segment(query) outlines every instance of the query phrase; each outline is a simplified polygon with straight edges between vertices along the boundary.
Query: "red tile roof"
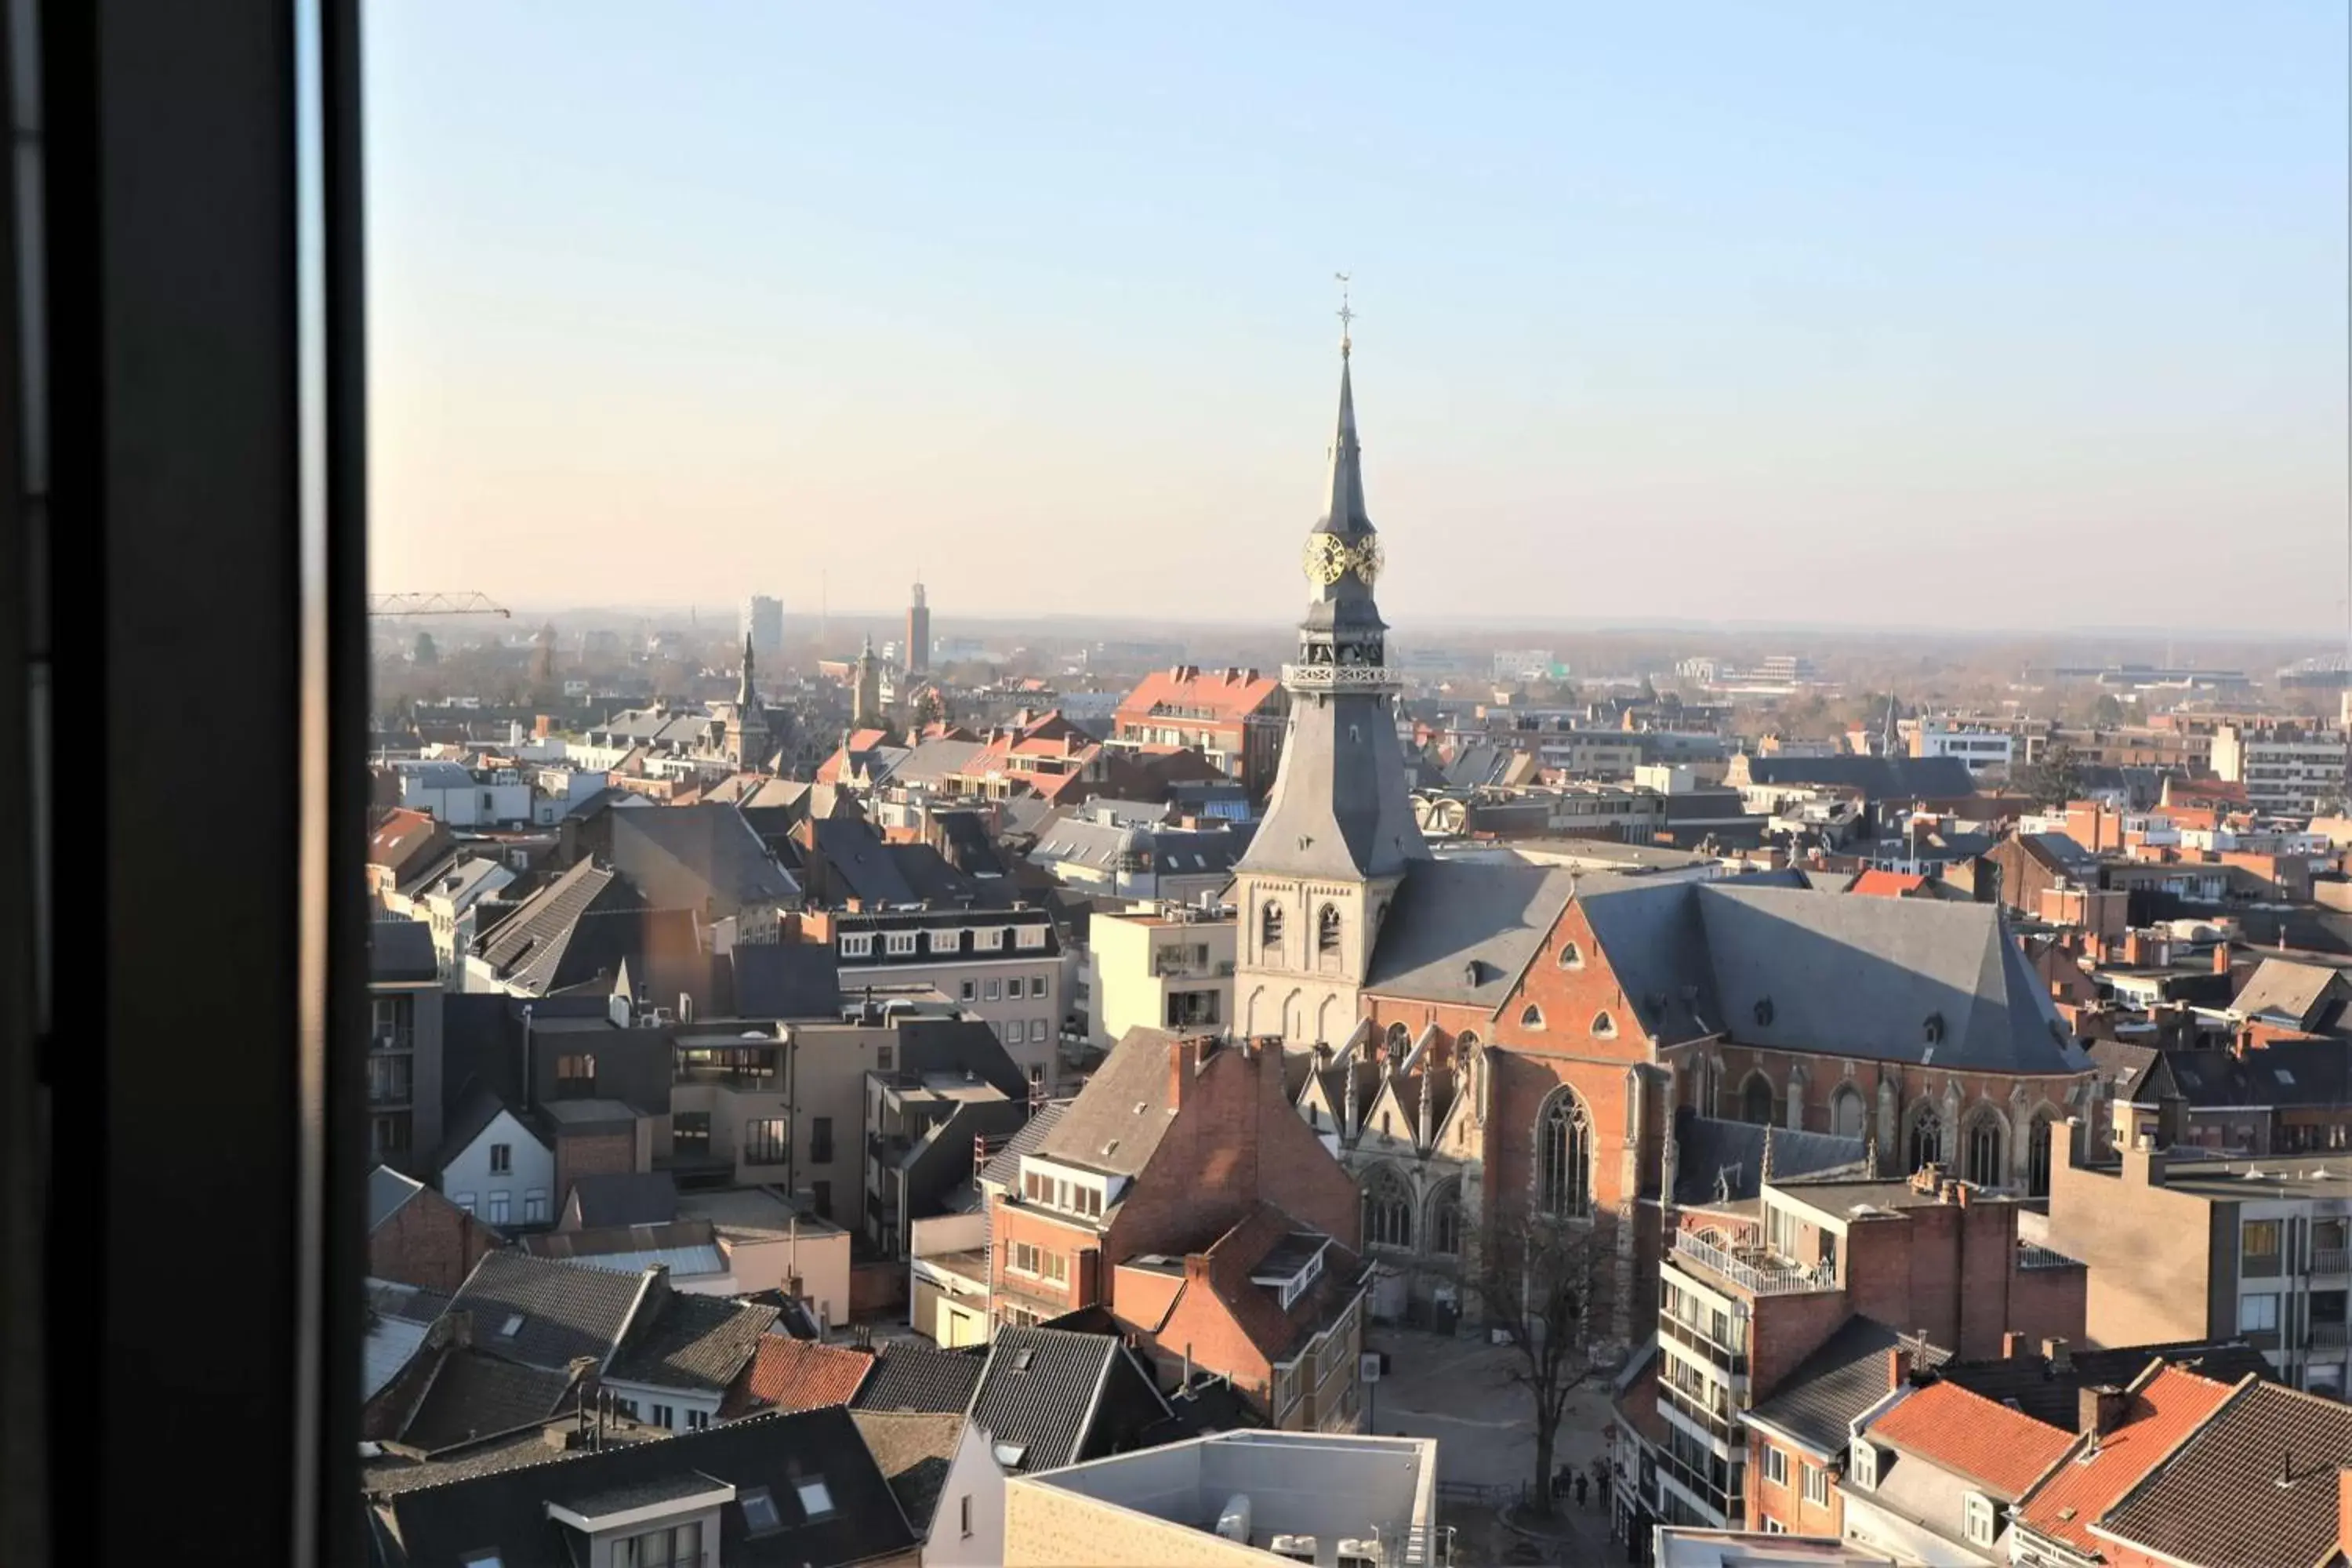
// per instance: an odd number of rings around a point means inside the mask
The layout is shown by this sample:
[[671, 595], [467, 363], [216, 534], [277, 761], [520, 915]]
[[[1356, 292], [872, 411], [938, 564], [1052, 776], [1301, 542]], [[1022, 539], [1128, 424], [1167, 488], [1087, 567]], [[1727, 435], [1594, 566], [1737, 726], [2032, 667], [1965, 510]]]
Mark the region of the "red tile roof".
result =
[[1901, 897], [1925, 889], [1927, 879], [1924, 875], [1894, 873], [1874, 868], [1863, 872], [1851, 886], [1849, 892], [1868, 896], [1885, 897]]
[[2261, 1382], [2249, 1382], [2098, 1521], [2096, 1533], [2179, 1562], [2222, 1564], [2310, 1564], [2332, 1560], [2339, 1531], [2338, 1462], [2352, 1450], [2352, 1408], [2334, 1400]]
[[2102, 1439], [2095, 1452], [2075, 1455], [2055, 1470], [2023, 1503], [2020, 1514], [2032, 1531], [2087, 1552], [2096, 1548], [2089, 1528], [2228, 1401], [2233, 1387], [2165, 1364], [2134, 1388], [2123, 1424]]
[[729, 1419], [766, 1408], [792, 1412], [848, 1404], [875, 1364], [869, 1352], [801, 1341], [783, 1333], [762, 1334], [753, 1356], [730, 1387], [720, 1413]]
[[1870, 1424], [1871, 1436], [1938, 1467], [1950, 1470], [2012, 1497], [2023, 1495], [2072, 1446], [2075, 1434], [2045, 1424], [1951, 1383], [1937, 1383], [1912, 1393]]
[[1279, 679], [1253, 670], [1232, 668], [1203, 669], [1188, 666], [1152, 673], [1135, 688], [1119, 705], [1116, 714], [1120, 723], [1146, 721], [1161, 704], [1185, 710], [1192, 722], [1234, 722], [1260, 710], [1275, 699], [1280, 689]]

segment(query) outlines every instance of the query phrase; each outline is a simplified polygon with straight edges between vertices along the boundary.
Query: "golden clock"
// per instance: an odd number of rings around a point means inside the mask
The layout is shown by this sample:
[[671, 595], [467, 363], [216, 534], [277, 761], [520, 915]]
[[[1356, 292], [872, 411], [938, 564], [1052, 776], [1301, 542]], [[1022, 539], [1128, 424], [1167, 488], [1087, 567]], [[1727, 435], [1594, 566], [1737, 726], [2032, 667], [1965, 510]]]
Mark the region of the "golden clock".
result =
[[1369, 587], [1375, 582], [1384, 566], [1384, 553], [1379, 539], [1375, 536], [1365, 538], [1350, 553], [1350, 566], [1360, 579]]
[[1326, 586], [1335, 583], [1350, 569], [1354, 563], [1354, 553], [1346, 542], [1331, 534], [1318, 532], [1308, 537], [1302, 559], [1303, 571], [1311, 581]]

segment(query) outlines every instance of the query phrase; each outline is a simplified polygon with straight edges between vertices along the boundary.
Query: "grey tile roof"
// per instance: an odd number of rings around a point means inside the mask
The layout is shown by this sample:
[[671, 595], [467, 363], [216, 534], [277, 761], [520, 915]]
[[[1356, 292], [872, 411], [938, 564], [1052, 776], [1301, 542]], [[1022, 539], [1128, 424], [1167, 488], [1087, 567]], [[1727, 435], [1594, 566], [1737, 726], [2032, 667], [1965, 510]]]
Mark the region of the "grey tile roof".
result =
[[370, 1172], [368, 1179], [368, 1227], [372, 1231], [383, 1223], [413, 1198], [425, 1190], [423, 1184], [380, 1163]]
[[2126, 1387], [2158, 1359], [2214, 1382], [2232, 1385], [2250, 1374], [2275, 1383], [2280, 1375], [2263, 1353], [2239, 1340], [2171, 1342], [2119, 1348], [2072, 1348], [2063, 1372], [2036, 1350], [2012, 1357], [1944, 1361], [1937, 1369], [1940, 1377], [1997, 1402], [2012, 1405], [2023, 1413], [2050, 1426], [2073, 1429], [2079, 1419], [2078, 1392], [2084, 1387]]
[[2102, 1530], [2178, 1562], [2208, 1563], [2315, 1563], [2329, 1561], [2339, 1538], [2338, 1465], [2352, 1449], [2352, 1406], [2263, 1382], [2240, 1392], [2104, 1517]]
[[961, 1415], [853, 1410], [852, 1417], [882, 1474], [888, 1481], [911, 1527], [919, 1535], [928, 1534], [964, 1424]]
[[977, 1179], [1009, 1189], [1019, 1185], [1021, 1156], [1036, 1151], [1067, 1110], [1073, 1100], [1066, 1100], [1045, 1102], [987, 1163], [979, 1173]]
[[912, 1342], [896, 1341], [884, 1343], [877, 1350], [874, 1370], [850, 1403], [855, 1409], [963, 1415], [982, 1371], [984, 1356], [977, 1352], [943, 1351]]
[[612, 870], [584, 859], [525, 900], [514, 913], [476, 939], [475, 950], [496, 973], [505, 976], [527, 962], [539, 963], [551, 948], [560, 952], [579, 919], [592, 909], [634, 907], [637, 899]]
[[620, 1340], [645, 1284], [644, 1278], [569, 1267], [509, 1250], [484, 1255], [451, 1301], [449, 1310], [471, 1312], [475, 1343], [505, 1357], [532, 1366], [561, 1369], [579, 1356], [604, 1362]]
[[[1751, 1419], [1782, 1433], [1820, 1455], [1839, 1456], [1847, 1446], [1849, 1424], [1891, 1391], [1887, 1352], [1899, 1346], [1917, 1352], [1917, 1341], [1871, 1319], [1855, 1314], [1802, 1362], [1750, 1414]], [[1924, 1360], [1932, 1366], [1943, 1354], [1931, 1347]]]
[[555, 1413], [571, 1391], [574, 1381], [567, 1370], [530, 1367], [478, 1351], [452, 1347], [442, 1358], [426, 1388], [401, 1428], [397, 1440], [427, 1452], [542, 1422]]
[[[475, 1079], [467, 1082], [446, 1127], [443, 1142], [432, 1156], [434, 1172], [440, 1173], [462, 1154], [508, 1108], [503, 1099], [480, 1080]], [[525, 1136], [535, 1136], [525, 1123]]]
[[410, 920], [379, 920], [372, 922], [369, 941], [370, 979], [373, 983], [415, 983], [438, 979], [438, 963], [429, 927], [424, 921]]
[[[717, 1540], [703, 1542], [709, 1560], [737, 1568], [831, 1568], [912, 1553], [916, 1538], [847, 1410], [836, 1407], [763, 1415], [656, 1441], [569, 1453], [538, 1463], [394, 1492], [380, 1500], [405, 1568], [455, 1568], [475, 1552], [494, 1551], [509, 1567], [570, 1563], [580, 1537], [550, 1515], [550, 1507], [611, 1506], [609, 1499], [720, 1483], [735, 1487], [738, 1497], [719, 1509]], [[745, 1493], [765, 1489], [776, 1509], [779, 1529], [755, 1532], [744, 1513]], [[802, 1507], [797, 1482], [822, 1479], [833, 1511], [812, 1519]]]
[[1966, 763], [1958, 758], [1835, 756], [1824, 758], [1750, 757], [1747, 759], [1748, 778], [1757, 784], [1820, 785], [1858, 788], [1871, 800], [1958, 799], [1974, 794], [1974, 782]]
[[569, 1198], [578, 1200], [581, 1229], [665, 1225], [677, 1218], [678, 1197], [675, 1180], [668, 1171], [649, 1171], [583, 1175], [575, 1180]]
[[907, 905], [920, 901], [901, 872], [898, 863], [872, 825], [860, 818], [840, 817], [814, 821], [811, 826], [814, 852], [824, 862], [827, 878], [825, 889], [831, 902], [856, 897], [868, 904]]
[[[1386, 994], [1490, 1007], [1498, 1006], [1575, 889], [1577, 878], [1566, 868], [1525, 864], [1436, 860], [1413, 864], [1379, 931], [1364, 989]], [[1312, 941], [1312, 931], [1302, 931], [1296, 941]]]
[[1009, 1326], [998, 1329], [967, 1417], [986, 1434], [1002, 1457], [1017, 1448], [1022, 1456], [1009, 1467], [1031, 1473], [1068, 1465], [1081, 1458], [1105, 1390], [1125, 1352], [1120, 1341], [1114, 1336]]
[[732, 804], [709, 804], [614, 813], [611, 822], [612, 864], [653, 906], [710, 910], [713, 919], [722, 919], [748, 907], [790, 902], [798, 897], [798, 884], [774, 861], [762, 840]]
[[1164, 1138], [1177, 1109], [1171, 1098], [1171, 1048], [1178, 1035], [1140, 1026], [1129, 1031], [1036, 1148], [1039, 1154], [1108, 1174], [1134, 1176], [1144, 1169]]
[[774, 1324], [779, 1314], [775, 1306], [739, 1305], [727, 1298], [663, 1291], [648, 1303], [652, 1321], [633, 1322], [626, 1340], [607, 1368], [608, 1378], [702, 1392], [723, 1392], [756, 1352], [760, 1337]]

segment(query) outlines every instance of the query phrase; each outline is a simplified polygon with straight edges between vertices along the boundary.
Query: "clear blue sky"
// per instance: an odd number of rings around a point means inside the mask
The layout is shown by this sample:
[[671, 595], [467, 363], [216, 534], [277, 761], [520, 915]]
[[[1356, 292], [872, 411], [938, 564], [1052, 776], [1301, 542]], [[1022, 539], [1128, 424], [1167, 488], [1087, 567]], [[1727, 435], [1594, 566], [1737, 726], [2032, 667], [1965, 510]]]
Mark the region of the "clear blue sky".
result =
[[368, 10], [376, 582], [381, 588], [481, 588], [524, 604], [725, 601], [756, 588], [813, 615], [822, 574], [836, 610], [897, 605], [919, 564], [939, 614], [1131, 611], [1286, 619], [1304, 600], [1296, 548], [1314, 518], [1336, 387], [1334, 268], [1353, 271], [1368, 497], [1387, 542], [1389, 617], [1709, 616], [1938, 626], [2165, 623], [2313, 626], [2339, 624], [2347, 520], [2347, 6], [2334, 0], [1978, 5], [904, 5], [385, 0]]

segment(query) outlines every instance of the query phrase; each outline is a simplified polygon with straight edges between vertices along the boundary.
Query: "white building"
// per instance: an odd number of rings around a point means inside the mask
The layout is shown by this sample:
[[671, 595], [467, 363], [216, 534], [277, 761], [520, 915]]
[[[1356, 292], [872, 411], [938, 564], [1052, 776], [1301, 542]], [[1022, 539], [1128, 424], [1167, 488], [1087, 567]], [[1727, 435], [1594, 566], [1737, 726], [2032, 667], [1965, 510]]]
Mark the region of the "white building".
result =
[[1932, 718], [1919, 720], [1912, 754], [1922, 758], [1950, 757], [1963, 761], [1974, 778], [2005, 778], [2013, 762], [2016, 737], [2005, 731]]
[[780, 599], [772, 596], [753, 595], [747, 597], [740, 615], [740, 635], [750, 637], [755, 652], [768, 654], [779, 652], [782, 645], [782, 608]]
[[547, 1225], [552, 1222], [553, 1152], [529, 1126], [485, 1090], [460, 1115], [447, 1140], [436, 1175], [441, 1191], [458, 1207], [497, 1227]]
[[400, 787], [400, 804], [405, 808], [425, 812], [449, 827], [476, 827], [525, 824], [533, 822], [533, 788], [517, 769], [471, 770], [454, 763], [405, 760], [394, 763]]
[[2210, 763], [2217, 776], [2245, 786], [2249, 803], [2258, 811], [2301, 816], [2318, 816], [2344, 798], [2347, 756], [2346, 732], [2285, 724], [2261, 730], [2228, 724], [2215, 731]]

